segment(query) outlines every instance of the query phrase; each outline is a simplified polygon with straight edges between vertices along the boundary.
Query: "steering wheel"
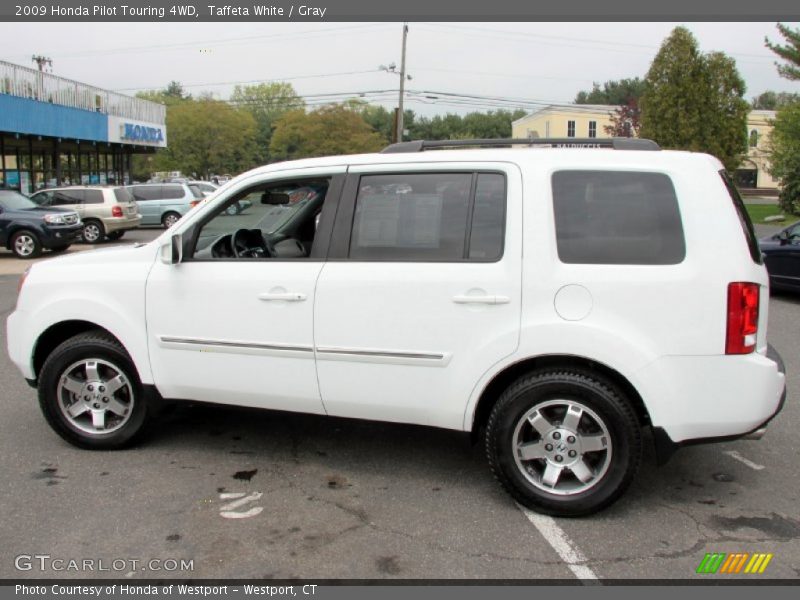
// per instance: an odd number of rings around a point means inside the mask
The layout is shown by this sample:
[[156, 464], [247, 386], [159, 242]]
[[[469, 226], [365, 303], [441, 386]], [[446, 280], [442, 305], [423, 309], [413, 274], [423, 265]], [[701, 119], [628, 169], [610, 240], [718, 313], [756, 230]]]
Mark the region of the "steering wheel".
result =
[[[238, 229], [231, 237], [231, 251], [236, 258], [262, 258], [270, 256], [266, 243], [261, 234], [257, 231], [245, 229]], [[254, 245], [253, 238], [257, 235], [260, 239]]]

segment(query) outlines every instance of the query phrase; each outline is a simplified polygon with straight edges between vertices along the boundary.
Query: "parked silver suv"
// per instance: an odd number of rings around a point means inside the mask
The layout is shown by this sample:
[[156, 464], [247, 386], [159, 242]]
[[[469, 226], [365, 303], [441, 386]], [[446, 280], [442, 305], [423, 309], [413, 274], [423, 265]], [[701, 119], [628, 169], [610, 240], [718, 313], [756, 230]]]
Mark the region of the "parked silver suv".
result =
[[99, 243], [105, 239], [116, 240], [120, 239], [126, 231], [137, 228], [142, 220], [137, 205], [128, 190], [123, 187], [105, 186], [77, 186], [73, 187], [45, 189], [34, 194], [29, 199], [39, 206], [72, 208], [78, 213], [84, 225], [81, 235], [83, 241], [90, 244]]

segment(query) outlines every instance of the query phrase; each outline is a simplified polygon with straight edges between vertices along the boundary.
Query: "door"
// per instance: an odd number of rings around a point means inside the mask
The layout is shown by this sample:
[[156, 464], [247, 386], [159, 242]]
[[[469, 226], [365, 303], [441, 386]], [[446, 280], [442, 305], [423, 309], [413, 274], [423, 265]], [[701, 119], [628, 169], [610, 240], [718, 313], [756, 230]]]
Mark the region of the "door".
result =
[[159, 200], [161, 196], [162, 185], [140, 185], [128, 188], [137, 203], [139, 212], [142, 218], [141, 225], [160, 225], [160, 211]]
[[776, 286], [789, 287], [800, 289], [800, 224], [786, 230], [785, 239], [778, 238], [775, 244], [771, 244], [762, 249], [765, 259], [765, 263], [771, 279]]
[[522, 185], [518, 168], [504, 164], [441, 164], [351, 168], [337, 217], [329, 258], [316, 285], [315, 328], [318, 375], [322, 398], [329, 414], [462, 429], [466, 403], [479, 377], [497, 362], [517, 349], [519, 335], [521, 291]]
[[[324, 414], [316, 376], [313, 345], [313, 312], [316, 282], [323, 265], [333, 217], [343, 181], [344, 167], [337, 169], [292, 171], [292, 179], [261, 175], [247, 179], [198, 213], [193, 223], [177, 226], [184, 237], [184, 260], [176, 266], [155, 262], [148, 279], [146, 297], [149, 348], [154, 382], [164, 397]], [[317, 193], [303, 201], [290, 205], [288, 190], [312, 185]], [[226, 214], [228, 206], [246, 199], [251, 204], [247, 211], [233, 217]]]

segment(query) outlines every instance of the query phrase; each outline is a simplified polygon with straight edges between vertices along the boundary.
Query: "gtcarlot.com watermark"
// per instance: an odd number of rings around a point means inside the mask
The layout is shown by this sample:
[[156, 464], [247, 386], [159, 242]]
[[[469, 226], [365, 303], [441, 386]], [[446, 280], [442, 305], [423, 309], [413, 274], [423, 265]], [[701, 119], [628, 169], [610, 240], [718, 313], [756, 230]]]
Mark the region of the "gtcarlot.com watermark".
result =
[[14, 568], [19, 571], [91, 573], [96, 572], [116, 572], [123, 573], [147, 571], [152, 572], [181, 572], [194, 570], [194, 559], [157, 558], [145, 559], [121, 558], [84, 558], [78, 559], [54, 557], [48, 554], [20, 554], [14, 558]]

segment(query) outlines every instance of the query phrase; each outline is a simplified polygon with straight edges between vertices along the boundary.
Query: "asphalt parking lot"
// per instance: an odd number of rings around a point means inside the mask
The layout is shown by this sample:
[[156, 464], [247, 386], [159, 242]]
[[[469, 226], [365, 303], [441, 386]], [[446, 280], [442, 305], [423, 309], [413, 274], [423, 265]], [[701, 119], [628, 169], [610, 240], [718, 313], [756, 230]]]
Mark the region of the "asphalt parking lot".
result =
[[[157, 421], [143, 445], [121, 452], [93, 452], [74, 449], [50, 431], [39, 411], [35, 395], [6, 357], [4, 332], [0, 366], [0, 473], [0, 504], [4, 509], [0, 577], [9, 579], [49, 577], [383, 579], [572, 579], [577, 575], [602, 579], [726, 577], [694, 574], [706, 552], [761, 552], [775, 554], [765, 574], [746, 577], [800, 578], [800, 478], [798, 474], [800, 415], [797, 399], [800, 389], [800, 296], [774, 295], [770, 302], [770, 340], [786, 361], [789, 395], [785, 409], [760, 441], [742, 441], [684, 448], [664, 467], [656, 468], [652, 451], [647, 451], [640, 475], [623, 499], [596, 517], [572, 520], [541, 518], [523, 512], [493, 480], [480, 450], [462, 434], [428, 428], [206, 406], [181, 406]], [[107, 571], [81, 572], [54, 569], [55, 559], [121, 561]], [[4, 319], [13, 310], [18, 275], [0, 275], [0, 315]], [[17, 570], [18, 555], [50, 555], [47, 569]], [[145, 230], [126, 235], [125, 243], [154, 238], [161, 230]], [[191, 568], [170, 568], [180, 560], [192, 561]]]

